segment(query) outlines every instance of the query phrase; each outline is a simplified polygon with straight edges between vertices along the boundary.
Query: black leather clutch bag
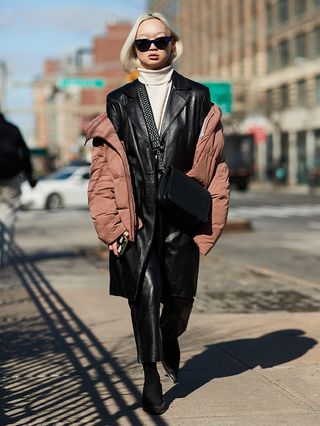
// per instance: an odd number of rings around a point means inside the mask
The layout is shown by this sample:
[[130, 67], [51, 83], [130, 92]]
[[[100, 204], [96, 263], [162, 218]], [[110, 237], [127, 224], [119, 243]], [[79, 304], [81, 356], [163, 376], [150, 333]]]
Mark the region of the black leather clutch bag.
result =
[[211, 208], [211, 203], [212, 199], [210, 193], [196, 181], [179, 170], [172, 166], [168, 166], [165, 172], [162, 176], [159, 183], [157, 197], [158, 204], [170, 215], [177, 221], [189, 228], [194, 228], [204, 223], [208, 222]]

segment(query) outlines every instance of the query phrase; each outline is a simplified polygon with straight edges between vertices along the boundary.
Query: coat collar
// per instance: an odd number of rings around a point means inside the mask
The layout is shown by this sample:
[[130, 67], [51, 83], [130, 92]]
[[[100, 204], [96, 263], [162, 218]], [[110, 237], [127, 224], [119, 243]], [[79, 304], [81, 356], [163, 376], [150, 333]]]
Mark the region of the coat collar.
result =
[[[177, 90], [188, 90], [192, 88], [192, 87], [189, 80], [174, 70], [172, 76], [173, 87]], [[127, 84], [122, 87], [122, 91], [130, 98], [135, 99], [137, 99], [137, 88], [139, 84], [143, 84], [137, 79], [132, 82]]]
[[[183, 109], [187, 102], [187, 93], [192, 87], [189, 80], [178, 73], [175, 70], [172, 75], [172, 87], [163, 120], [160, 135], [160, 139], [163, 139], [168, 129]], [[135, 80], [135, 81], [124, 86], [121, 90], [130, 98], [130, 102], [126, 105], [126, 109], [131, 121], [132, 121], [137, 129], [141, 129], [145, 137], [149, 139], [147, 128], [137, 94], [137, 87], [142, 84], [139, 80]]]

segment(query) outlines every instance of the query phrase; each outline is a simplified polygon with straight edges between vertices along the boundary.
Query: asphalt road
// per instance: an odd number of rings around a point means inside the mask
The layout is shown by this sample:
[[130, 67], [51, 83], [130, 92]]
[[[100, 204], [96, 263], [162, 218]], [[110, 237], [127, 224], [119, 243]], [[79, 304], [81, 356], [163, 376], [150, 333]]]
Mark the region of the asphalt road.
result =
[[[229, 219], [248, 218], [252, 225], [252, 231], [234, 232], [225, 232], [212, 252], [207, 256], [201, 258], [198, 294], [195, 309], [204, 312], [222, 312], [301, 311], [318, 311], [320, 306], [320, 198], [303, 195], [251, 191], [245, 193], [232, 191]], [[41, 257], [53, 250], [63, 253], [62, 247], [79, 248], [93, 258], [92, 254], [99, 246], [88, 211], [84, 210], [63, 210], [55, 212], [34, 211], [20, 212], [18, 220], [17, 233], [25, 248], [32, 247], [34, 237], [42, 241]], [[106, 259], [102, 257], [101, 268], [106, 269]]]

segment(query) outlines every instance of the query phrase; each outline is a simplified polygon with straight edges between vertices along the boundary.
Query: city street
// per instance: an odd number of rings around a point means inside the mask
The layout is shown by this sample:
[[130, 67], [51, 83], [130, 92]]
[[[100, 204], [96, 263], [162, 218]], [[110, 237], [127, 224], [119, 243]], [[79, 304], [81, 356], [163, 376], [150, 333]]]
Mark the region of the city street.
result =
[[[31, 1], [5, 0], [1, 2], [0, 32], [2, 43], [0, 65], [0, 426], [320, 426], [320, 6], [320, 0], [202, 1], [157, 0]], [[201, 256], [198, 275], [197, 250], [179, 230], [171, 229], [153, 209], [157, 172], [163, 172], [173, 165], [159, 198], [166, 205], [178, 202], [178, 221], [190, 220], [192, 208], [206, 222], [211, 197], [186, 183], [174, 169], [191, 169], [189, 174], [206, 187], [213, 198], [212, 222], [200, 230], [197, 241], [202, 253], [225, 224], [224, 232], [207, 256]], [[109, 248], [99, 240], [95, 230], [122, 256], [109, 262]], [[228, 221], [226, 207], [228, 176], [232, 186]], [[166, 367], [175, 369], [179, 379], [172, 384]], [[126, 294], [129, 298], [109, 296], [110, 274], [113, 294]], [[159, 262], [154, 243], [165, 249]], [[166, 411], [153, 417], [151, 408]], [[95, 226], [88, 210], [88, 192]], [[162, 388], [153, 361], [157, 361]], [[179, 207], [184, 199], [191, 209]], [[187, 331], [175, 337], [176, 330]]]
[[[319, 196], [316, 197], [302, 194], [289, 194], [273, 192], [250, 192], [244, 193], [232, 191], [229, 221], [246, 218], [250, 220], [252, 230], [235, 233], [226, 231], [217, 245], [216, 249], [206, 258], [202, 258], [203, 272], [200, 276], [200, 287], [199, 298], [203, 301], [204, 309], [208, 310], [208, 294], [212, 294], [211, 311], [251, 312], [275, 310], [295, 311], [319, 309], [320, 273], [319, 261], [320, 245], [320, 211]], [[221, 298], [220, 302], [217, 301], [217, 293]]]
[[[319, 266], [320, 252], [320, 196], [313, 196], [301, 194], [291, 194], [272, 192], [242, 192], [232, 191], [229, 215], [229, 221], [240, 219], [249, 219], [253, 230], [235, 233], [226, 231], [214, 250], [206, 258], [202, 257], [203, 264], [215, 264], [216, 257], [225, 259], [232, 264], [240, 265], [244, 268], [255, 268], [277, 274], [282, 274], [296, 282], [310, 283], [310, 287], [320, 285], [320, 270]], [[24, 211], [20, 212], [18, 223], [18, 233], [24, 244], [28, 245], [29, 236], [48, 235], [48, 240], [57, 246], [60, 240], [71, 247], [82, 246], [96, 246], [98, 242], [88, 212], [84, 210], [63, 210], [55, 212], [37, 211]]]
[[[249, 426], [274, 425], [318, 425], [320, 420], [319, 391], [319, 311], [320, 303], [319, 256], [320, 240], [318, 199], [304, 195], [281, 194], [254, 191], [243, 194], [233, 191], [229, 226], [213, 252], [202, 258], [198, 293], [188, 331], [181, 339], [182, 355], [180, 382], [174, 386], [161, 372], [166, 399], [171, 409], [159, 418], [149, 416], [140, 409], [142, 382], [141, 368], [137, 363], [128, 307], [126, 300], [107, 296], [106, 248], [98, 242], [88, 212], [84, 210], [63, 210], [55, 212], [23, 211], [19, 213], [14, 265], [3, 268], [0, 273], [2, 348], [0, 357], [1, 373], [2, 424], [29, 425], [139, 425], [199, 426], [224, 425]], [[250, 218], [253, 230], [233, 231], [232, 223], [239, 218]]]
[[[235, 232], [226, 230], [216, 247], [206, 258], [202, 256], [196, 308], [201, 312], [221, 312], [230, 313], [234, 312], [287, 311], [311, 311], [320, 309], [320, 209], [319, 196], [311, 196], [303, 194], [288, 194], [272, 192], [242, 192], [232, 191], [229, 223], [239, 219], [248, 219], [252, 229]], [[107, 250], [98, 241], [87, 210], [62, 210], [57, 212], [35, 211], [20, 211], [18, 226], [18, 233], [24, 247], [33, 246], [33, 237], [46, 236], [42, 253], [52, 250], [59, 250], [59, 245], [77, 250], [80, 248], [104, 270], [107, 263]]]

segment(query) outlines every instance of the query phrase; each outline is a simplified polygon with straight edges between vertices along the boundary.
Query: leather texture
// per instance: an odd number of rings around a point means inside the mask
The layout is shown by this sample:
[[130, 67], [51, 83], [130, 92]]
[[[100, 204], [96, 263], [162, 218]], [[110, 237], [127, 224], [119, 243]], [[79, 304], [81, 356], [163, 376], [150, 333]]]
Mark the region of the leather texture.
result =
[[160, 207], [167, 211], [168, 215], [174, 217], [187, 229], [193, 229], [202, 223], [204, 224], [208, 222], [212, 202], [211, 195], [208, 191], [197, 182], [170, 165], [161, 178], [159, 184], [157, 196], [157, 200]]
[[[140, 82], [136, 80], [110, 93], [107, 98], [107, 114], [115, 129], [119, 138], [124, 143], [130, 170], [137, 217], [142, 219], [143, 228], [137, 231], [135, 242], [130, 243], [124, 255], [119, 258], [110, 253], [109, 263], [110, 273], [110, 293], [135, 300], [138, 293], [139, 285], [144, 279], [146, 264], [154, 238], [157, 213], [155, 200], [158, 180], [157, 163], [152, 152], [148, 133], [143, 114], [138, 99], [137, 88]], [[211, 107], [208, 89], [204, 86], [188, 79], [174, 71], [172, 78], [173, 82], [166, 109], [160, 133], [160, 141], [164, 149], [164, 160], [167, 165], [172, 165], [184, 173], [191, 169], [198, 139], [203, 122]], [[172, 284], [171, 289], [173, 295], [185, 297], [191, 297], [195, 295], [198, 266], [199, 252], [197, 247], [194, 243], [191, 235], [183, 232], [173, 225], [168, 224], [163, 218], [164, 226], [160, 226], [159, 240], [163, 247], [163, 255], [167, 273], [166, 280]]]
[[[173, 265], [166, 265], [163, 257], [161, 256], [160, 247], [156, 245], [157, 238], [155, 239], [149, 255], [143, 282], [141, 284], [136, 300], [129, 303], [137, 351], [137, 358], [139, 363], [159, 362], [161, 358], [161, 334], [168, 338], [175, 338], [181, 335], [186, 329], [193, 305], [193, 298], [189, 297], [171, 296], [176, 292], [174, 279], [168, 280], [167, 277]], [[193, 262], [192, 267], [187, 268], [189, 273], [193, 274], [193, 284], [196, 285], [196, 280], [199, 262]], [[180, 271], [183, 266], [181, 259], [179, 263], [176, 267], [179, 277], [182, 276]], [[160, 317], [160, 303], [163, 302], [163, 309]]]

